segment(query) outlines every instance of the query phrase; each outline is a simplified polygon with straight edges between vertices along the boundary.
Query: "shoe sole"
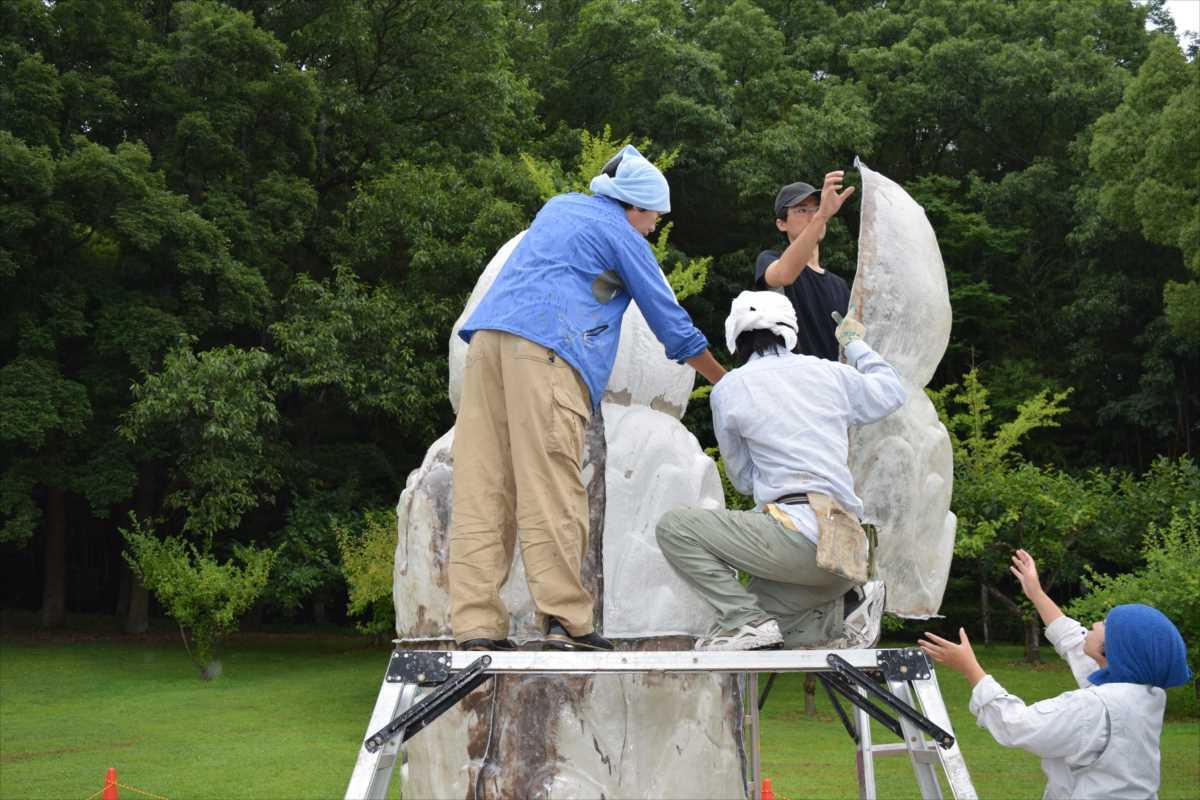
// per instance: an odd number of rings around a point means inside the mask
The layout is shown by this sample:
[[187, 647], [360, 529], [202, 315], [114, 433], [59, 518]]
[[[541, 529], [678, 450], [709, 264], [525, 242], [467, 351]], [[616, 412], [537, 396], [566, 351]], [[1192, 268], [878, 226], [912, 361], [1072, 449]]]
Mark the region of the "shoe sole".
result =
[[757, 651], [780, 650], [784, 649], [784, 641], [744, 648], [713, 648], [693, 649], [694, 652], [746, 652]]
[[612, 652], [613, 648], [607, 648], [599, 647], [575, 641], [551, 637], [543, 641], [543, 650], [566, 651]]

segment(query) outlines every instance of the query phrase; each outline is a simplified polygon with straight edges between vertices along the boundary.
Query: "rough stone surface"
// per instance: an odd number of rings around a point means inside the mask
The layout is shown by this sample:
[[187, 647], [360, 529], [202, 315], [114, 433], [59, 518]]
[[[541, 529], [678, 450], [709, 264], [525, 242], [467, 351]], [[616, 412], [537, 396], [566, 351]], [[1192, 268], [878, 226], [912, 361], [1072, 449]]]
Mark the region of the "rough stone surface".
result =
[[[734, 676], [677, 674], [577, 677], [505, 676], [482, 687], [410, 742], [410, 762], [404, 787], [405, 796], [547, 798], [590, 797], [745, 797], [742, 695]], [[692, 369], [669, 362], [634, 303], [625, 314], [616, 364], [599, 413], [594, 415], [586, 436], [583, 477], [589, 495], [590, 537], [581, 575], [597, 599], [597, 626], [623, 649], [686, 649], [711, 626], [712, 613], [667, 564], [655, 542], [654, 525], [665, 511], [685, 507], [723, 508], [723, 495], [715, 465], [680, 421], [695, 378]], [[411, 474], [399, 501], [394, 595], [398, 638], [411, 646], [447, 647], [451, 640], [446, 566], [452, 495], [452, 430], [432, 445], [420, 468]], [[542, 629], [528, 592], [518, 550], [501, 595], [510, 613], [510, 637], [536, 648]], [[501, 249], [479, 280], [450, 340], [450, 395], [457, 409], [466, 347], [456, 334], [520, 239], [519, 235]]]
[[952, 453], [948, 435], [924, 390], [947, 347], [952, 317], [945, 274], [936, 238], [922, 208], [897, 184], [857, 162], [863, 178], [858, 268], [851, 292], [851, 304], [858, 309], [867, 330], [866, 341], [900, 372], [909, 399], [901, 410], [880, 422], [852, 431], [849, 462], [859, 496], [864, 500], [866, 519], [879, 526], [879, 570], [887, 586], [887, 610], [903, 617], [926, 618], [935, 615], [940, 607], [952, 557], [956, 518], [949, 510], [953, 477]]
[[740, 725], [742, 697], [736, 676], [691, 674], [673, 675], [638, 674], [577, 677], [504, 675], [484, 685], [408, 743], [409, 764], [403, 790], [406, 797], [528, 798], [654, 797], [659, 798], [744, 798], [744, 748]]

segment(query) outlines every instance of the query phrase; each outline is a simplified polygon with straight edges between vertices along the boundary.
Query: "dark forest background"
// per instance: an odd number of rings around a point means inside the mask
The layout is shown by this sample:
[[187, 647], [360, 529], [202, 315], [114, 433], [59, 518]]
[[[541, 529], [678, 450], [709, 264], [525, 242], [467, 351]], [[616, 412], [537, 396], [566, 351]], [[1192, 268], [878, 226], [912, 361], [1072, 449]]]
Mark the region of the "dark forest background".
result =
[[[63, 626], [68, 611], [111, 614], [129, 631], [143, 630], [156, 605], [121, 557], [130, 525], [224, 561], [242, 544], [272, 550], [273, 565], [252, 617], [308, 623], [346, 620], [347, 574], [338, 535], [370, 528], [370, 514], [391, 507], [431, 441], [452, 425], [445, 364], [450, 327], [489, 256], [537, 213], [546, 176], [565, 186], [589, 135], [648, 142], [652, 158], [671, 154], [672, 227], [666, 265], [711, 256], [707, 285], [683, 304], [716, 343], [731, 297], [750, 283], [754, 255], [779, 242], [770, 207], [777, 186], [848, 166], [855, 155], [902, 185], [925, 206], [940, 240], [955, 313], [950, 347], [933, 382], [955, 435], [961, 543], [945, 611], [961, 617], [1015, 597], [1002, 565], [1011, 546], [1041, 547], [1061, 592], [1079, 592], [1091, 572], [1132, 573], [1154, 563], [1148, 531], [1196, 538], [1196, 455], [1200, 393], [1200, 65], [1158, 2], [1123, 0], [283, 0], [8, 0], [0, 8], [0, 598], [5, 609], [39, 610], [44, 626]], [[822, 251], [823, 264], [851, 280], [856, 260], [857, 198], [834, 220]], [[713, 444], [702, 401], [685, 418], [704, 445]]]

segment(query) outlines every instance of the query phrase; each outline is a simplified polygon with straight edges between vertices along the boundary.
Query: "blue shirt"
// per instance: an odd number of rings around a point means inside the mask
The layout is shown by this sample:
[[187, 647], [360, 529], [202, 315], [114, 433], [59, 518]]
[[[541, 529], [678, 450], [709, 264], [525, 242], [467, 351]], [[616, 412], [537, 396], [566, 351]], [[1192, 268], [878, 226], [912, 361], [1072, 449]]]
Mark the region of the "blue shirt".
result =
[[593, 409], [598, 407], [615, 359], [620, 337], [621, 320], [630, 300], [636, 301], [651, 330], [664, 346], [668, 358], [681, 362], [706, 351], [708, 341], [678, 304], [645, 238], [631, 225], [619, 203], [606, 197], [572, 193], [554, 197], [543, 207], [486, 294], [458, 334], [467, 342], [477, 330], [503, 330], [553, 350], [579, 372], [589, 389]]

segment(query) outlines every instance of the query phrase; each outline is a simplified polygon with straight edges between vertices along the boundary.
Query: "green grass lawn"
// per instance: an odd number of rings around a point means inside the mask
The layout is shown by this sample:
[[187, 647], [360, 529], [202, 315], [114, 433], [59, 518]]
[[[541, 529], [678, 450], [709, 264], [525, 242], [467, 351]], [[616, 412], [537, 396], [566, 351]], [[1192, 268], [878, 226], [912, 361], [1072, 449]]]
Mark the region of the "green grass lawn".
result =
[[[263, 636], [238, 638], [225, 649], [223, 676], [209, 684], [198, 680], [178, 640], [124, 640], [42, 641], [10, 636], [0, 642], [0, 798], [88, 798], [101, 788], [107, 767], [116, 766], [120, 782], [168, 798], [341, 798], [386, 665], [387, 649], [349, 636]], [[803, 717], [802, 675], [781, 675], [764, 710], [763, 774], [771, 778], [778, 797], [856, 798], [853, 746], [820, 690], [816, 720]], [[966, 709], [967, 687], [957, 675], [943, 673], [940, 678], [966, 760], [980, 795], [985, 798], [1040, 798], [1043, 782], [1035, 757], [998, 747], [972, 721]], [[1190, 687], [1173, 691], [1163, 738], [1163, 799], [1200, 797], [1200, 733]], [[1017, 664], [1018, 647], [984, 648], [980, 660], [1012, 691], [1032, 701], [1072, 688], [1069, 674], [1056, 658], [1036, 671]], [[917, 797], [916, 785], [906, 759], [877, 761], [880, 797]], [[879, 729], [877, 741], [891, 741], [891, 734]], [[141, 796], [121, 789], [122, 800]]]

